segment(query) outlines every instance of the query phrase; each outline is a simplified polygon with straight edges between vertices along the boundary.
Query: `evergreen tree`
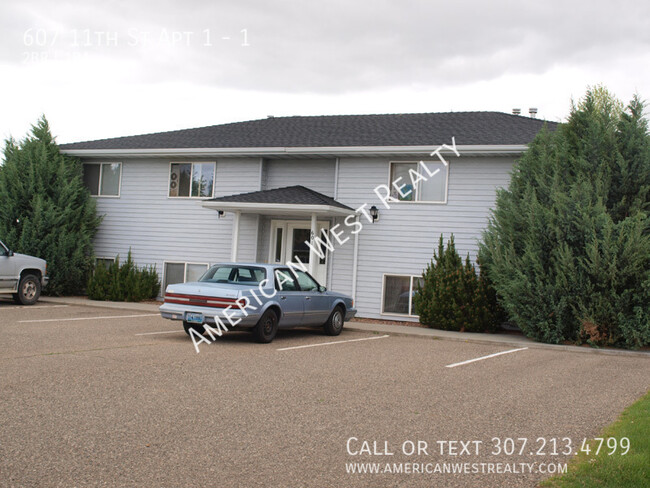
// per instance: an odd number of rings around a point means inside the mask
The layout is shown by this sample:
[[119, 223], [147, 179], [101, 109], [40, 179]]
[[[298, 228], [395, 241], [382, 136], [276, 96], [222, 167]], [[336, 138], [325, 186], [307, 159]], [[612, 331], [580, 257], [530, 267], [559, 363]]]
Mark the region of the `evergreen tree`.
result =
[[40, 257], [47, 260], [50, 283], [44, 292], [57, 295], [78, 293], [82, 291], [87, 281], [93, 258], [92, 240], [97, 230], [101, 220], [96, 214], [95, 203], [83, 183], [81, 163], [77, 160], [61, 154], [46, 120], [44, 116], [32, 127], [31, 134], [19, 143], [12, 139], [5, 141], [4, 163], [0, 172], [0, 238], [15, 251]]
[[413, 300], [413, 304], [422, 324], [438, 329], [471, 332], [494, 332], [503, 321], [503, 311], [497, 304], [495, 292], [484, 273], [477, 275], [475, 268], [470, 261], [469, 253], [464, 263], [456, 250], [453, 234], [445, 247], [441, 234], [437, 252], [435, 250], [433, 258], [423, 273], [423, 285], [419, 285]]
[[480, 256], [506, 311], [527, 335], [541, 341], [555, 343], [569, 341], [605, 345], [611, 344], [634, 348], [650, 344], [650, 227], [648, 199], [650, 192], [650, 139], [641, 101], [636, 96], [623, 112], [620, 103], [603, 88], [590, 89], [578, 105], [573, 107], [568, 121], [552, 133], [545, 130], [538, 135], [514, 169], [509, 189], [498, 191], [496, 206], [481, 246]]

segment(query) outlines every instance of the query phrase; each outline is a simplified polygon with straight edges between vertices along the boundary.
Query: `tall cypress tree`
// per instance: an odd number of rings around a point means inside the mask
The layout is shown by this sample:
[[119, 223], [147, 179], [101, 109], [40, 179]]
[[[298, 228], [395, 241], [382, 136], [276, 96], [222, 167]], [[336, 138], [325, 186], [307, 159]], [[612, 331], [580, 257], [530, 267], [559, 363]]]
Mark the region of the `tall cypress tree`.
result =
[[556, 343], [564, 341], [587, 342], [596, 345], [617, 345], [634, 348], [650, 344], [650, 223], [648, 198], [650, 194], [650, 139], [641, 101], [635, 96], [626, 109], [603, 88], [588, 91], [578, 105], [573, 107], [569, 119], [553, 133], [544, 131], [538, 135], [522, 158], [515, 166], [509, 188], [498, 193], [496, 206], [481, 246], [480, 255], [505, 309], [527, 335], [541, 341]]
[[0, 238], [15, 251], [40, 257], [47, 260], [50, 283], [44, 292], [57, 295], [79, 293], [85, 286], [92, 263], [93, 249], [92, 240], [102, 219], [97, 216], [95, 203], [83, 183], [81, 163], [76, 159], [61, 154], [45, 117], [41, 117], [26, 138], [18, 143], [12, 139], [5, 141], [4, 156], [5, 160], [0, 173]]

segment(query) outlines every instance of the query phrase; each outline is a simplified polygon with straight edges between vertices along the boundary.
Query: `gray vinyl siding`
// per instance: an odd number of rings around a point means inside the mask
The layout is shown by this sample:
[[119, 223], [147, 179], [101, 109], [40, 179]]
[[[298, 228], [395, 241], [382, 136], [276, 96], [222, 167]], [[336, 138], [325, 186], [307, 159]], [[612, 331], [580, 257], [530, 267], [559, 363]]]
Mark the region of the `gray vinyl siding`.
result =
[[257, 253], [257, 261], [265, 263], [268, 262], [268, 255], [269, 251], [270, 239], [271, 219], [267, 216], [260, 216], [260, 222], [259, 226], [257, 244], [258, 248]]
[[[482, 157], [449, 159], [448, 204], [395, 203], [388, 209], [383, 208], [373, 190], [377, 185], [388, 184], [388, 170], [390, 158], [340, 158], [337, 194], [337, 200], [355, 209], [364, 203], [379, 206], [379, 222], [370, 225], [362, 216], [363, 229], [359, 236], [358, 273], [356, 291], [356, 305], [362, 318], [400, 318], [381, 314], [383, 274], [420, 275], [431, 258], [441, 233], [447, 238], [453, 233], [461, 256], [469, 253], [475, 259], [477, 244], [495, 201], [495, 188], [507, 186], [514, 158]], [[130, 247], [137, 265], [155, 264], [162, 278], [164, 262], [212, 263], [230, 260], [234, 214], [228, 212], [221, 219], [215, 210], [203, 208], [200, 199], [168, 198], [169, 164], [175, 158], [122, 159], [121, 194], [119, 198], [96, 198], [98, 213], [105, 216], [95, 240], [95, 253], [99, 257], [125, 256]], [[259, 158], [232, 158], [216, 160], [215, 197], [300, 184], [330, 196], [335, 194], [335, 163], [334, 159], [266, 160], [261, 167]], [[238, 260], [267, 262], [271, 216], [241, 214]], [[343, 246], [335, 244], [327, 287], [333, 290], [352, 294], [354, 237], [343, 223], [344, 218], [338, 218], [332, 224], [339, 223], [345, 232], [342, 238], [351, 237]]]
[[[172, 158], [122, 160], [121, 192], [119, 198], [96, 198], [98, 214], [104, 217], [94, 241], [96, 257], [125, 257], [130, 248], [137, 265], [155, 265], [162, 279], [165, 262], [182, 262], [211, 263], [230, 260], [233, 216], [228, 213], [221, 219], [215, 210], [203, 208], [200, 199], [178, 198], [168, 198], [169, 164]], [[259, 159], [223, 159], [216, 162], [215, 196], [259, 190]], [[254, 260], [256, 251], [257, 218], [253, 216], [242, 216], [240, 223], [240, 257]]]
[[350, 233], [344, 223], [344, 218], [337, 218], [332, 225], [340, 224], [336, 231], [344, 230], [347, 232], [340, 238], [344, 241], [347, 236], [351, 238], [340, 247], [336, 241], [334, 250], [330, 257], [332, 261], [331, 272], [329, 280], [328, 288], [342, 293], [352, 295], [352, 280], [354, 240], [355, 236]]
[[[360, 233], [356, 303], [360, 316], [374, 318], [391, 318], [380, 314], [383, 274], [420, 275], [430, 260], [441, 233], [447, 240], [453, 232], [458, 251], [464, 257], [469, 251], [472, 261], [476, 258], [477, 244], [485, 227], [496, 196], [496, 188], [507, 186], [514, 158], [461, 158], [450, 159], [447, 204], [408, 203], [404, 202], [392, 204], [390, 209], [384, 208], [373, 190], [377, 185], [388, 184], [388, 159], [340, 159], [338, 197], [340, 202], [355, 208], [365, 203], [379, 207], [379, 221], [371, 225], [362, 217], [363, 229]], [[353, 238], [346, 245], [335, 250], [332, 288], [350, 293], [352, 288]]]
[[290, 160], [267, 160], [265, 163], [265, 176], [264, 189], [270, 189], [279, 188], [296, 185], [301, 185], [331, 197], [334, 197], [335, 160], [295, 159]]

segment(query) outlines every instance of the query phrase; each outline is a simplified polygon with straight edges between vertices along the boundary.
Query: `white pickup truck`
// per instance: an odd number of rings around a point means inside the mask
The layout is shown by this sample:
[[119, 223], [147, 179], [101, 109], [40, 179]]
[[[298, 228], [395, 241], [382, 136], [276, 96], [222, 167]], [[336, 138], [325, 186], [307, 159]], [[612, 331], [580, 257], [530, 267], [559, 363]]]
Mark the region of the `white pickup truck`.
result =
[[0, 295], [11, 294], [16, 302], [23, 305], [30, 305], [35, 303], [40, 296], [41, 290], [48, 282], [46, 261], [42, 259], [26, 255], [15, 253], [12, 251], [0, 241]]

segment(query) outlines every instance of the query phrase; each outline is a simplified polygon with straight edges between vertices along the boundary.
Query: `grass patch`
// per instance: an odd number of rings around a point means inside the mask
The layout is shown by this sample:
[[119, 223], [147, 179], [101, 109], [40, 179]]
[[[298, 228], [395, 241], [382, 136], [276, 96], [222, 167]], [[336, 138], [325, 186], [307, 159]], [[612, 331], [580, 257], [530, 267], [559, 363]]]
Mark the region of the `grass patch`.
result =
[[[616, 422], [607, 427], [600, 436], [605, 438], [612, 437], [617, 439], [619, 445], [617, 451], [612, 455], [607, 455], [610, 451], [604, 443], [600, 452], [596, 457], [593, 452], [597, 442], [593, 440], [589, 443], [592, 449], [591, 454], [581, 453], [570, 462], [567, 474], [551, 478], [543, 482], [540, 486], [558, 488], [625, 487], [634, 488], [649, 486], [650, 473], [650, 392], [624, 411]], [[630, 439], [630, 448], [628, 453], [624, 455], [619, 455], [620, 441], [625, 437]]]

